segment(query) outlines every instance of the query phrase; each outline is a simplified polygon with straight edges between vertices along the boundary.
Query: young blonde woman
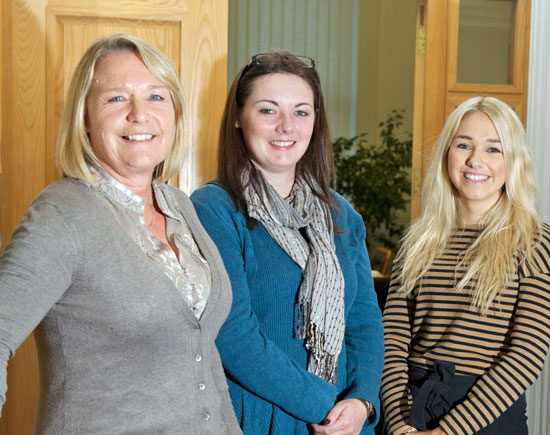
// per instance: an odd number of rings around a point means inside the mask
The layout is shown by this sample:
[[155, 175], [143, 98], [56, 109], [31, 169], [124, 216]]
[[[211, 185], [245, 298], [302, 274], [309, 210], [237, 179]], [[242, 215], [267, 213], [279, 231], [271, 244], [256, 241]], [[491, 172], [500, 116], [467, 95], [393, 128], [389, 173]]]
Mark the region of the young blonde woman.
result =
[[435, 148], [435, 153], [424, 183], [422, 213], [405, 236], [397, 261], [384, 313], [385, 343], [385, 364], [381, 393], [388, 433], [395, 435], [414, 432], [418, 434], [527, 434], [525, 390], [533, 383], [541, 371], [548, 349], [550, 337], [550, 228], [540, 222], [530, 154], [521, 122], [511, 108], [497, 99], [476, 97], [466, 101], [456, 108], [447, 121]]

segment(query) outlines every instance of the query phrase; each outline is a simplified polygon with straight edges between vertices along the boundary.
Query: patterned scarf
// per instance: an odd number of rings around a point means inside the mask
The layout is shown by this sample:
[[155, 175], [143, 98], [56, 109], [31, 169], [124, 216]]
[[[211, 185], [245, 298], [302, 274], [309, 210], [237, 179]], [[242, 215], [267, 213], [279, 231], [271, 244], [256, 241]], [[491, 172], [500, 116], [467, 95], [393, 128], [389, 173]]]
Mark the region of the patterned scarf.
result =
[[[308, 371], [335, 385], [338, 356], [341, 350], [345, 332], [344, 289], [345, 285], [342, 271], [335, 250], [333, 224], [329, 206], [314, 195], [309, 185], [302, 180], [296, 180], [287, 200], [283, 199], [267, 181], [260, 171], [256, 170], [257, 177], [250, 176], [250, 171], [245, 171], [242, 178], [245, 199], [249, 216], [261, 222], [269, 234], [302, 270], [302, 281], [299, 289], [298, 306], [299, 310], [298, 333], [299, 338], [303, 338], [309, 354]], [[306, 233], [303, 237], [300, 229]]]

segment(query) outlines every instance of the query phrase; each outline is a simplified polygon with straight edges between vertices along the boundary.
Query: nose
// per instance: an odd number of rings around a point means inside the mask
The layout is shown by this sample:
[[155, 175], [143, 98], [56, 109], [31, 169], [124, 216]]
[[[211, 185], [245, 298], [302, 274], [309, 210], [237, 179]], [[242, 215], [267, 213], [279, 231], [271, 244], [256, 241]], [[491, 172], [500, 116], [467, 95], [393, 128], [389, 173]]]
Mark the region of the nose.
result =
[[129, 122], [138, 123], [142, 123], [148, 121], [148, 114], [145, 103], [136, 98], [132, 98], [129, 104], [129, 109], [128, 113], [127, 118]]
[[481, 168], [483, 164], [482, 151], [477, 148], [474, 148], [469, 155], [466, 161], [466, 164], [470, 167], [476, 169]]
[[290, 115], [285, 113], [281, 113], [279, 117], [279, 122], [277, 126], [277, 130], [282, 133], [284, 134], [288, 134], [293, 132], [294, 131], [294, 127], [293, 122]]

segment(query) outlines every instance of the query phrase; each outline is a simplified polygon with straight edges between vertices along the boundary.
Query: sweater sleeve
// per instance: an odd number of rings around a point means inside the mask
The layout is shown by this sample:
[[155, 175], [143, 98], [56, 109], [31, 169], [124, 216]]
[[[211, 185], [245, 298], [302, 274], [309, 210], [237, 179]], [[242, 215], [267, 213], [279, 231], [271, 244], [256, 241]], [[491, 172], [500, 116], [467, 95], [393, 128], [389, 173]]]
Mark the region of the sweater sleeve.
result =
[[26, 214], [21, 224], [15, 231], [3, 254], [0, 264], [0, 406], [4, 404], [7, 387], [6, 378], [7, 361], [19, 346], [36, 327], [55, 303], [63, 294], [70, 284], [77, 251], [72, 228], [53, 205], [35, 203]]
[[408, 364], [407, 360], [412, 337], [411, 333], [414, 315], [414, 300], [408, 299], [403, 293], [399, 292], [400, 284], [395, 278], [400, 266], [395, 264], [383, 316], [385, 347], [385, 357], [381, 388], [381, 397], [384, 415], [389, 435], [399, 429], [403, 429], [407, 426], [411, 401], [408, 385]]
[[[347, 243], [342, 247], [347, 251], [354, 250], [353, 265], [357, 281], [355, 296], [346, 319], [345, 340], [347, 359], [347, 386], [342, 398], [359, 398], [369, 401], [375, 407], [375, 413], [364, 427], [375, 425], [380, 415], [379, 399], [380, 379], [382, 374], [384, 349], [383, 337], [382, 318], [375, 291], [365, 239], [366, 235], [362, 218], [346, 203], [341, 200], [341, 211], [346, 207], [347, 223], [343, 230], [354, 234], [346, 237]], [[341, 226], [336, 219], [337, 225]]]
[[229, 197], [219, 186], [206, 186], [193, 194], [191, 197], [201, 222], [218, 248], [231, 281], [233, 296], [233, 301], [230, 313], [219, 333], [216, 341], [224, 367], [229, 376], [243, 387], [262, 398], [278, 406], [288, 413], [303, 421], [316, 423], [322, 421], [333, 405], [336, 397], [336, 387], [301, 368], [283, 351], [265, 336], [251, 306], [250, 290], [247, 281], [243, 256], [243, 232], [247, 231], [243, 216], [236, 211]]
[[529, 267], [519, 269], [519, 282], [518, 297], [508, 346], [503, 352], [498, 363], [494, 366], [477, 381], [464, 401], [449, 411], [440, 423], [448, 434], [466, 435], [474, 433], [490, 424], [516, 401], [538, 377], [542, 369], [550, 343], [550, 270], [550, 234], [549, 227], [545, 225], [542, 236], [536, 245], [533, 264]]

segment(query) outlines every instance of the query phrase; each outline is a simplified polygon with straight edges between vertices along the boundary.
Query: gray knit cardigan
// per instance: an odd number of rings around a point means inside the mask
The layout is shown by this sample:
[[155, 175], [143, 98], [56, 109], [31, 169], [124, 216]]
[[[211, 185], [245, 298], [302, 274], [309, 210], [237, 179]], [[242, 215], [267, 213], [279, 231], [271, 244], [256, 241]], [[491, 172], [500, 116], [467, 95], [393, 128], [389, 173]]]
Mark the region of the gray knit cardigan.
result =
[[231, 306], [230, 284], [217, 250], [198, 221], [191, 203], [184, 193], [167, 185], [161, 186], [185, 218], [194, 237], [212, 272], [212, 290], [205, 310], [199, 323], [171, 281], [125, 232], [91, 187], [75, 179], [65, 179], [49, 186], [34, 201], [5, 251], [0, 264], [0, 405], [5, 402], [7, 360], [34, 329], [38, 349], [41, 387], [35, 433], [51, 435], [72, 434], [241, 434], [233, 412], [222, 367], [214, 340]]

